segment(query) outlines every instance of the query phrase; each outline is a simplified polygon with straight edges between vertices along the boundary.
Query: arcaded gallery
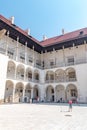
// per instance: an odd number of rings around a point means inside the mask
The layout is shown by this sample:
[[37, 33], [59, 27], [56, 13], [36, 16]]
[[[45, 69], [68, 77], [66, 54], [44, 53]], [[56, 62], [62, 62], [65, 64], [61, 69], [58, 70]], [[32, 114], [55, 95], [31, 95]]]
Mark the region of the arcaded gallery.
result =
[[45, 37], [44, 35], [42, 41], [39, 41], [30, 35], [30, 30], [23, 30], [19, 27], [15, 25], [14, 18], [15, 17], [11, 17], [10, 19], [5, 18], [4, 16], [0, 15], [0, 101], [2, 101], [8, 103], [16, 103], [23, 102], [30, 103], [31, 98], [34, 102], [67, 102], [71, 99], [74, 102], [78, 100], [78, 102], [83, 103], [87, 103], [87, 28], [83, 28], [72, 32], [65, 33], [63, 28], [60, 35], [50, 38]]

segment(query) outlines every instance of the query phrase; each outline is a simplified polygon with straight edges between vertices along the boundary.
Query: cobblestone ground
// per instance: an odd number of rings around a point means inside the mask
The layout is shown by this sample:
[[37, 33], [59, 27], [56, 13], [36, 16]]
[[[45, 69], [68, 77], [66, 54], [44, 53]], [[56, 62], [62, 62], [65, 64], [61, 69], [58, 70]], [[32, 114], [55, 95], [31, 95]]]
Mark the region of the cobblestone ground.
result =
[[0, 105], [0, 130], [87, 130], [87, 107], [86, 105], [82, 106], [73, 106], [73, 110], [72, 112], [68, 112], [68, 105], [49, 104], [8, 104], [6, 105]]

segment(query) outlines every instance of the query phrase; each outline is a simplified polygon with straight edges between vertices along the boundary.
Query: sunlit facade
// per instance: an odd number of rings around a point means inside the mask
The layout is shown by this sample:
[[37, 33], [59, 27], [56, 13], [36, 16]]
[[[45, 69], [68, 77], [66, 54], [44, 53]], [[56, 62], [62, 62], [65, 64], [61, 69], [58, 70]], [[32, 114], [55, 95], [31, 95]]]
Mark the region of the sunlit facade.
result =
[[[7, 19], [0, 15], [0, 69], [0, 101], [6, 102], [15, 103], [23, 102], [30, 103], [31, 99], [35, 102], [66, 102], [71, 99], [75, 102], [78, 101], [82, 103], [87, 103], [87, 28], [75, 31], [76, 32], [66, 33], [68, 34], [63, 34], [54, 38], [48, 39], [44, 39], [40, 42], [18, 27], [11, 21]], [[62, 39], [59, 38], [62, 37]]]

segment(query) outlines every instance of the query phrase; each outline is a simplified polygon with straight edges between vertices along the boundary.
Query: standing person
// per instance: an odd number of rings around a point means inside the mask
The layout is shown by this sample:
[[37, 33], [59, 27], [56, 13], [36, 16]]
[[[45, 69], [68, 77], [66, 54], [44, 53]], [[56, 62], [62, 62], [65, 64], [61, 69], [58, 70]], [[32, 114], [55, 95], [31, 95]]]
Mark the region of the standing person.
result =
[[69, 100], [69, 112], [72, 112], [72, 100]]

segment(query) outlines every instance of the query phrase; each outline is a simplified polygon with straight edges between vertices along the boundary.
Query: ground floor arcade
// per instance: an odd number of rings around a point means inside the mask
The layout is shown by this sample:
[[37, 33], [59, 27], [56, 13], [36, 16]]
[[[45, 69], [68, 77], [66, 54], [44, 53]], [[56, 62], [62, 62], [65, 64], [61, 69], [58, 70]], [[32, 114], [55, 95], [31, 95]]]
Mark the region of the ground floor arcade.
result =
[[[76, 101], [78, 97], [78, 90], [76, 85], [74, 84], [69, 84], [66, 86], [60, 84], [60, 85], [51, 86], [53, 85], [42, 86], [45, 88], [43, 89], [42, 90], [38, 84], [33, 84], [33, 85], [29, 83], [25, 83], [21, 82], [14, 83], [13, 81], [9, 80], [7, 80], [6, 83], [5, 87], [4, 100], [6, 102], [30, 102], [32, 98], [33, 101], [38, 101], [53, 102], [66, 102], [71, 99], [74, 101]], [[40, 94], [44, 93], [43, 96]], [[44, 92], [41, 91], [45, 90], [44, 91]]]

